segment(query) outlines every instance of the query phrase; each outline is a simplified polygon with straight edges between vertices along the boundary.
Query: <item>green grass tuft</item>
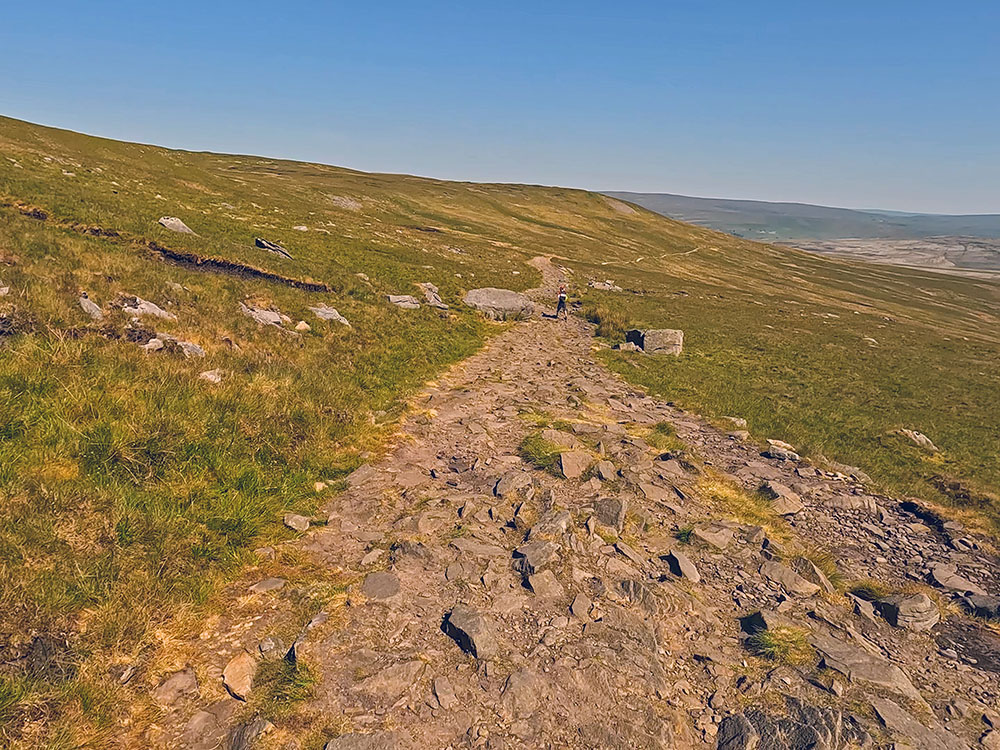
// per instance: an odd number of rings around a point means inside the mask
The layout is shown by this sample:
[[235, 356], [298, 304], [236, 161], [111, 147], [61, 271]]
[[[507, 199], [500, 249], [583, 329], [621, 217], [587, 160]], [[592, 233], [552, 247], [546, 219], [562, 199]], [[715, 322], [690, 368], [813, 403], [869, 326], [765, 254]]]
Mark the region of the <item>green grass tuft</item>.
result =
[[793, 665], [803, 665], [809, 663], [814, 655], [814, 650], [808, 641], [808, 630], [791, 626], [780, 626], [778, 627], [759, 631], [749, 636], [746, 642], [748, 650], [755, 655], [779, 663]]
[[559, 457], [563, 449], [559, 446], [544, 439], [539, 432], [533, 432], [524, 438], [518, 449], [518, 454], [527, 462], [536, 468], [543, 469], [552, 473], [557, 473]]
[[848, 584], [847, 589], [850, 593], [859, 598], [869, 601], [875, 601], [889, 596], [893, 593], [892, 589], [882, 582], [872, 579], [854, 581]]

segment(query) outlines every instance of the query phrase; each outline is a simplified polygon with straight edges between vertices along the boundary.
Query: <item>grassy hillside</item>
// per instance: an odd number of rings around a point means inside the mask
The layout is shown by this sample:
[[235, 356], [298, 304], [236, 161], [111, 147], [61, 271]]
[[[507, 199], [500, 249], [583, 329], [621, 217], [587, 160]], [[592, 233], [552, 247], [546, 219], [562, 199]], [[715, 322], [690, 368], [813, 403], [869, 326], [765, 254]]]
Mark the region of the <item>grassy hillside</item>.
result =
[[[314, 483], [336, 481], [382, 444], [415, 387], [480, 346], [492, 330], [459, 304], [462, 291], [476, 286], [532, 287], [539, 278], [525, 260], [541, 254], [558, 256], [584, 280], [613, 278], [626, 293], [586, 291], [586, 304], [611, 342], [631, 323], [684, 328], [687, 352], [675, 360], [607, 352], [608, 363], [627, 377], [705, 414], [745, 416], [758, 436], [786, 438], [812, 452], [866, 468], [887, 488], [969, 508], [996, 524], [1000, 427], [1000, 292], [988, 283], [851, 263], [739, 240], [583, 191], [513, 185], [452, 183], [252, 157], [182, 152], [99, 139], [0, 118], [0, 286], [10, 289], [0, 300], [0, 638], [0, 745], [18, 737], [23, 746], [73, 747], [109, 732], [132, 689], [117, 680], [121, 665], [147, 663], [163, 645], [162, 629], [181, 611], [203, 616], [219, 583], [235, 575], [257, 546], [289, 533], [280, 523], [284, 511], [310, 512], [323, 500]], [[206, 357], [189, 359], [172, 347], [149, 354], [139, 348], [129, 314], [111, 309], [119, 295], [137, 295], [175, 314], [175, 321], [144, 317], [141, 325], [199, 345]], [[386, 294], [418, 294], [415, 282], [434, 282], [453, 309], [404, 311], [386, 304]], [[260, 326], [241, 312], [240, 303], [282, 311], [292, 320], [281, 329]], [[943, 449], [927, 455], [893, 433], [899, 426], [923, 430]], [[338, 308], [352, 326], [318, 320], [307, 308], [323, 303]], [[77, 303], [82, 290], [108, 314], [92, 322]], [[161, 216], [180, 217], [197, 235], [173, 233], [156, 223]], [[282, 244], [292, 260], [253, 246], [256, 236]], [[223, 381], [214, 385], [198, 375], [218, 369]], [[312, 330], [292, 331], [300, 319]]]

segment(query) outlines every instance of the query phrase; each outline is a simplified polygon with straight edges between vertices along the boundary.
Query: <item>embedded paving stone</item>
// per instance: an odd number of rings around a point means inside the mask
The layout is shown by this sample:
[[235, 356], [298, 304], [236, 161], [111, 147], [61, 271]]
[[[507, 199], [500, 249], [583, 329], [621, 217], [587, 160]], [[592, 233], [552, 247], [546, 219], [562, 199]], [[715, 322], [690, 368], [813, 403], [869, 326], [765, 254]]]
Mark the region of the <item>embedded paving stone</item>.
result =
[[234, 726], [228, 734], [225, 743], [225, 750], [252, 750], [258, 739], [274, 729], [274, 725], [262, 717]]
[[250, 694], [257, 669], [257, 661], [254, 656], [246, 652], [241, 652], [228, 662], [223, 671], [223, 685], [234, 698], [245, 701]]
[[495, 635], [495, 627], [490, 619], [481, 613], [464, 605], [456, 605], [446, 616], [442, 625], [443, 631], [457, 643], [461, 649], [479, 659], [486, 659], [495, 655], [498, 650], [498, 646]]
[[932, 719], [932, 726], [929, 727], [920, 722], [894, 702], [880, 697], [872, 697], [871, 703], [878, 719], [892, 734], [915, 743], [920, 750], [967, 750], [968, 745], [949, 733]]
[[956, 565], [951, 563], [938, 563], [931, 566], [930, 580], [937, 586], [956, 593], [966, 594], [987, 595], [981, 587], [958, 574]]
[[605, 526], [615, 529], [620, 532], [623, 528], [627, 509], [627, 501], [623, 498], [615, 497], [613, 498], [604, 498], [597, 501], [594, 505], [594, 513], [597, 521]]
[[508, 715], [515, 717], [533, 715], [539, 707], [544, 697], [545, 689], [544, 682], [537, 673], [530, 669], [520, 669], [509, 676], [503, 688], [501, 705]]
[[183, 731], [182, 740], [184, 747], [190, 750], [216, 750], [226, 736], [230, 721], [240, 703], [232, 698], [227, 698], [209, 705], [206, 709], [196, 712], [187, 723]]
[[166, 677], [152, 692], [153, 699], [162, 706], [171, 706], [184, 696], [195, 696], [199, 694], [199, 687], [197, 678], [193, 668], [185, 666], [185, 668]]
[[731, 714], [723, 719], [719, 725], [716, 740], [716, 750], [758, 750], [760, 737], [756, 729], [743, 714]]
[[544, 599], [551, 599], [562, 598], [565, 594], [565, 590], [551, 570], [542, 570], [542, 571], [528, 577], [528, 584], [534, 594], [538, 597]]
[[924, 700], [904, 672], [898, 667], [883, 658], [864, 651], [834, 637], [821, 632], [812, 632], [809, 637], [811, 643], [821, 656], [821, 664], [846, 676], [850, 681], [873, 685], [900, 694], [924, 706]]
[[541, 435], [542, 439], [561, 448], [568, 449], [576, 448], [580, 446], [579, 441], [572, 435], [562, 431], [554, 429], [543, 429]]
[[460, 537], [451, 541], [451, 546], [460, 551], [478, 557], [498, 557], [508, 553], [505, 549], [496, 545], [481, 542], [465, 537]]
[[525, 471], [517, 470], [512, 470], [501, 476], [494, 487], [494, 493], [497, 497], [506, 498], [521, 495], [527, 496], [533, 493], [533, 481], [531, 475]]
[[400, 583], [398, 578], [394, 573], [387, 571], [381, 571], [368, 574], [360, 588], [366, 598], [380, 600], [391, 598], [400, 592]]
[[543, 540], [537, 540], [518, 547], [514, 552], [514, 568], [523, 575], [529, 576], [538, 572], [544, 567], [557, 559], [559, 548], [556, 544]]
[[771, 508], [777, 513], [784, 516], [793, 515], [802, 511], [804, 506], [799, 495], [784, 484], [774, 481], [767, 481], [761, 487], [761, 493], [771, 501]]
[[700, 582], [700, 575], [695, 564], [688, 557], [678, 550], [671, 550], [664, 558], [673, 574], [677, 576], [686, 578], [695, 583]]
[[248, 590], [253, 593], [262, 593], [279, 590], [286, 584], [286, 580], [282, 578], [272, 577], [263, 580], [249, 587]]
[[774, 561], [765, 561], [760, 568], [760, 573], [773, 582], [779, 584], [788, 594], [807, 597], [817, 594], [820, 590], [820, 586], [810, 582], [785, 565]]
[[422, 675], [426, 665], [419, 658], [408, 661], [394, 664], [363, 680], [353, 687], [355, 691], [363, 693], [385, 702], [392, 702], [409, 689]]
[[784, 715], [775, 712], [774, 708], [752, 707], [745, 709], [743, 713], [729, 716], [719, 726], [716, 747], [731, 750], [843, 750], [872, 746], [872, 739], [854, 717], [834, 708], [810, 705], [792, 696], [785, 696], [786, 710]]
[[926, 595], [922, 593], [916, 594], [901, 594], [884, 598], [874, 602], [874, 606], [887, 621], [894, 626], [915, 631], [929, 630], [940, 621], [940, 614], [934, 602]]
[[453, 687], [447, 677], [440, 676], [433, 679], [432, 684], [432, 691], [442, 709], [449, 710], [456, 706], [459, 702]]
[[408, 735], [400, 731], [380, 731], [368, 734], [354, 732], [343, 735], [327, 742], [324, 746], [324, 750], [402, 750], [411, 746]]
[[696, 525], [691, 532], [691, 537], [708, 545], [717, 549], [726, 549], [730, 544], [734, 537], [734, 533], [733, 529], [717, 524], [710, 524], [706, 525]]
[[283, 518], [283, 522], [286, 527], [299, 532], [304, 532], [309, 529], [311, 521], [309, 517], [291, 513], [287, 513]]
[[589, 467], [592, 461], [592, 457], [589, 453], [574, 450], [562, 452], [559, 456], [559, 468], [563, 477], [567, 479], [579, 479]]

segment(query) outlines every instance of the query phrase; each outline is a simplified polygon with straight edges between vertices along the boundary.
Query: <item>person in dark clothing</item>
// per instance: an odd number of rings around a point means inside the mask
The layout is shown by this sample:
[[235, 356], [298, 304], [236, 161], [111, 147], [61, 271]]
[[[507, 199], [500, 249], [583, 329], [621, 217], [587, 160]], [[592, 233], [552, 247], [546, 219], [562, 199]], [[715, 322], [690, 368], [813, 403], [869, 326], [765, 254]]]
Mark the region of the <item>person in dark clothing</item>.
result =
[[558, 297], [556, 314], [556, 318], [559, 318], [560, 313], [562, 313], [564, 319], [568, 319], [567, 300], [567, 293], [565, 285], [560, 285], [558, 293]]

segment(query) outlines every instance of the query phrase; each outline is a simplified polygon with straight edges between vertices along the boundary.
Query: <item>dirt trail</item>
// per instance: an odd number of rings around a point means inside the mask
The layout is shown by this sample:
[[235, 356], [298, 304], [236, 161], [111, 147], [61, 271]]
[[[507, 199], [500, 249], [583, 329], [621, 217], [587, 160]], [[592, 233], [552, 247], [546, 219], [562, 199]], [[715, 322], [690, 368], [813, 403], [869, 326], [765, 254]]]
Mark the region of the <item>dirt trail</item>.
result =
[[[231, 747], [343, 748], [834, 748], [875, 745], [890, 736], [920, 747], [966, 748], [990, 728], [980, 717], [997, 708], [1000, 637], [953, 606], [931, 631], [893, 627], [863, 602], [839, 594], [803, 552], [823, 548], [851, 578], [871, 577], [897, 590], [924, 579], [937, 562], [997, 595], [1000, 567], [975, 537], [917, 516], [844, 474], [821, 471], [776, 449], [769, 457], [738, 433], [727, 433], [629, 386], [596, 361], [591, 326], [573, 315], [567, 322], [540, 317], [515, 325], [422, 392], [391, 453], [355, 472], [326, 508], [330, 521], [288, 545], [345, 590], [300, 630], [296, 644], [267, 642], [283, 627], [281, 600], [302, 594], [292, 585], [254, 594], [204, 638], [210, 666], [199, 668], [203, 694], [172, 705], [153, 745], [196, 748]], [[235, 660], [250, 667], [281, 658], [307, 664], [318, 680], [314, 696], [289, 715], [246, 716], [241, 702], [220, 693], [223, 670]], [[739, 618], [759, 610], [800, 630], [805, 657], [784, 663], [749, 656]], [[533, 435], [564, 446], [550, 470], [531, 465], [518, 454], [524, 440]], [[531, 295], [549, 306], [565, 273], [547, 260], [535, 259], [544, 284]], [[763, 481], [781, 496], [787, 521], [738, 491], [756, 491]], [[671, 424], [683, 446], [665, 453], [649, 444]], [[969, 654], [944, 643], [962, 628], [973, 628]]]

